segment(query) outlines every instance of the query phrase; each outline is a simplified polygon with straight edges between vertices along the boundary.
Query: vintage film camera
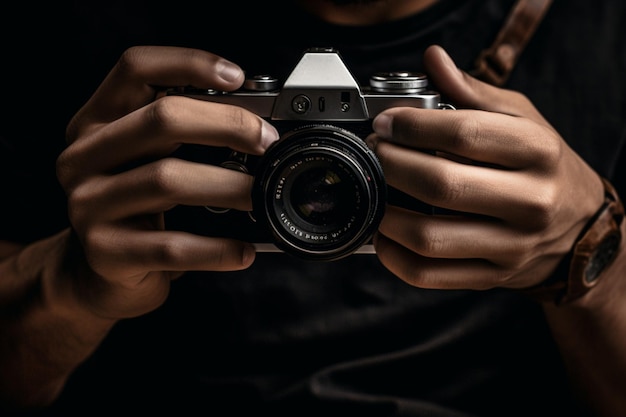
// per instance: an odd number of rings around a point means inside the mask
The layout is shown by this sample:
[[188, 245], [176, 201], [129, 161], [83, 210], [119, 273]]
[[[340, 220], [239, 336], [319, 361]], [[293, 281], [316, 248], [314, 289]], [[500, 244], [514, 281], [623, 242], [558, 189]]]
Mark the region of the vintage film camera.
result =
[[[305, 52], [282, 86], [277, 79], [266, 75], [255, 76], [247, 79], [241, 90], [230, 92], [184, 88], [168, 92], [197, 99], [236, 105], [245, 108], [270, 121], [282, 135], [261, 158], [234, 152], [221, 162], [222, 166], [247, 172], [255, 176], [252, 198], [254, 207], [249, 217], [267, 232], [270, 242], [256, 242], [259, 250], [277, 249], [307, 260], [336, 260], [356, 252], [371, 253], [371, 245], [367, 245], [380, 222], [390, 195], [382, 169], [375, 155], [365, 144], [364, 139], [372, 131], [371, 121], [380, 112], [391, 107], [406, 106], [434, 109], [452, 107], [440, 102], [439, 94], [428, 89], [428, 80], [424, 74], [404, 72], [377, 73], [371, 77], [369, 86], [360, 86], [342, 60], [340, 54], [332, 48], [311, 48]], [[220, 209], [207, 207], [217, 214]]]

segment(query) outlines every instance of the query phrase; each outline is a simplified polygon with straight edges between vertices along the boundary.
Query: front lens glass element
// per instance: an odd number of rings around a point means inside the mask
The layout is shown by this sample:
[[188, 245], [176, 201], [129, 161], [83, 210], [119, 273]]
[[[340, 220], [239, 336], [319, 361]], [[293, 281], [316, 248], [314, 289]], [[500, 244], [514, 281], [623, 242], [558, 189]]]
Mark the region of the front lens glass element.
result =
[[291, 205], [295, 210], [296, 214], [304, 221], [316, 226], [325, 226], [330, 224], [341, 223], [347, 219], [355, 205], [355, 196], [348, 178], [344, 178], [342, 174], [326, 167], [316, 167], [302, 173], [294, 180], [291, 195]]
[[298, 130], [285, 136], [268, 150], [262, 163], [262, 172], [255, 177], [255, 193], [253, 197], [256, 213], [255, 217], [264, 219], [278, 247], [285, 251], [305, 259], [322, 260], [334, 260], [348, 255], [370, 239], [382, 218], [386, 197], [386, 191], [382, 170], [375, 156], [356, 135], [334, 126], [319, 125]]

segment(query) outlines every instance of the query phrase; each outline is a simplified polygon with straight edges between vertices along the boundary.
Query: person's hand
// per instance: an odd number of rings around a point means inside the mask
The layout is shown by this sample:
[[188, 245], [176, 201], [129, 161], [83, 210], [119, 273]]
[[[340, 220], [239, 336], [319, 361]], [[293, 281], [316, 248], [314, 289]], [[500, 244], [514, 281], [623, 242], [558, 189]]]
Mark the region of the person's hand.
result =
[[458, 69], [441, 47], [433, 46], [425, 52], [425, 64], [431, 83], [460, 110], [433, 110], [409, 108], [394, 108], [381, 113], [373, 122], [375, 133], [367, 141], [379, 156], [388, 184], [432, 205], [461, 212], [468, 215], [427, 215], [389, 206], [375, 238], [377, 255], [385, 266], [403, 280], [418, 287], [449, 289], [487, 289], [497, 287], [519, 288], [530, 287], [546, 279], [569, 250], [584, 225], [603, 203], [603, 189], [599, 176], [574, 152], [522, 94], [494, 87], [478, 81]]
[[254, 261], [255, 251], [251, 244], [229, 239], [207, 237], [167, 230], [164, 226], [164, 212], [179, 204], [215, 206], [251, 210], [250, 194], [252, 179], [249, 175], [205, 164], [194, 163], [170, 157], [171, 153], [184, 143], [227, 147], [250, 154], [261, 154], [278, 136], [276, 130], [259, 117], [238, 107], [212, 103], [176, 96], [157, 97], [159, 91], [166, 87], [187, 85], [231, 91], [243, 84], [244, 74], [240, 68], [215, 55], [203, 51], [170, 47], [135, 47], [126, 51], [91, 98], [72, 120], [67, 129], [68, 147], [57, 160], [58, 177], [67, 194], [70, 220], [81, 249], [84, 275], [75, 277], [72, 289], [97, 314], [115, 319], [143, 314], [159, 306], [167, 297], [171, 280], [188, 270], [239, 270], [247, 267]]

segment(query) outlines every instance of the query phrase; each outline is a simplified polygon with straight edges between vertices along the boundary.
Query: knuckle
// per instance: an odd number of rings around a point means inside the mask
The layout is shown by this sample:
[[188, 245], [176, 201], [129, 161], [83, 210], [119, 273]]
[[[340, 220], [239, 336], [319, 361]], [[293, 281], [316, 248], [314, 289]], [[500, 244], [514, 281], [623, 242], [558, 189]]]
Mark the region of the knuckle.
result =
[[71, 119], [66, 126], [65, 131], [66, 144], [70, 145], [80, 140], [82, 136], [86, 136], [98, 130], [102, 125], [95, 123], [91, 116], [88, 113], [86, 105], [78, 111]]
[[528, 218], [537, 229], [544, 229], [549, 227], [554, 222], [556, 213], [555, 207], [558, 203], [559, 199], [558, 193], [554, 187], [547, 186], [542, 188], [539, 192], [529, 196], [525, 202], [525, 212]]
[[453, 205], [461, 197], [464, 192], [462, 182], [453, 171], [442, 167], [427, 185], [429, 193], [436, 204], [449, 205]]
[[68, 193], [67, 202], [67, 210], [68, 216], [73, 225], [76, 226], [83, 224], [87, 216], [91, 211], [89, 209], [92, 198], [92, 193], [89, 186], [78, 186], [73, 189], [72, 192]]
[[80, 210], [81, 205], [78, 200], [73, 193], [68, 196], [67, 201], [67, 211], [68, 217], [73, 226], [75, 225], [75, 221], [80, 218], [81, 208]]
[[543, 138], [544, 140], [541, 141], [542, 147], [541, 153], [544, 164], [548, 169], [552, 169], [557, 167], [562, 158], [564, 151], [564, 142], [555, 137], [551, 132], [546, 134]]
[[57, 178], [64, 189], [67, 189], [69, 185], [72, 181], [74, 169], [72, 152], [71, 148], [67, 148], [57, 157], [55, 165], [56, 173]]
[[101, 245], [101, 240], [99, 231], [98, 233], [94, 228], [82, 231], [81, 236], [82, 245], [85, 251], [85, 253], [89, 261], [89, 255], [94, 253], [98, 253]]
[[148, 109], [146, 117], [148, 126], [156, 131], [169, 131], [174, 126], [180, 122], [180, 106], [178, 102], [180, 97], [167, 96], [151, 103]]
[[543, 168], [548, 171], [551, 171], [558, 167], [562, 159], [565, 148], [563, 140], [550, 129], [547, 127], [538, 125], [534, 122], [527, 119], [526, 123], [530, 125], [525, 127], [523, 131], [531, 132], [524, 144], [526, 151], [529, 155], [529, 160], [536, 161], [535, 165]]
[[179, 190], [177, 178], [182, 174], [178, 162], [172, 158], [164, 158], [150, 165], [149, 182], [148, 186], [153, 190], [157, 191], [160, 193], [170, 194], [175, 193]]
[[92, 228], [82, 232], [81, 237], [81, 243], [83, 248], [85, 259], [90, 266], [95, 271], [101, 269], [97, 266], [100, 264], [100, 254], [104, 253], [105, 249], [103, 245], [101, 233], [94, 228]]
[[63, 150], [57, 157], [55, 163], [55, 174], [61, 186], [67, 193], [86, 180], [83, 175], [81, 160], [81, 155], [82, 151], [79, 146], [72, 144]]
[[115, 250], [115, 237], [110, 229], [94, 227], [83, 232], [80, 238], [83, 249], [85, 260], [93, 272], [104, 278], [111, 272], [111, 267], [119, 257]]
[[132, 46], [124, 51], [121, 55], [116, 65], [118, 70], [124, 73], [133, 74], [139, 73], [140, 65], [147, 53], [146, 48], [139, 46]]
[[175, 265], [180, 264], [181, 260], [184, 259], [186, 252], [182, 246], [174, 239], [164, 238], [156, 242], [153, 255], [155, 259], [159, 259], [159, 263], [160, 262], [165, 265]]
[[413, 230], [412, 237], [412, 245], [414, 250], [421, 255], [428, 257], [436, 256], [442, 252], [445, 248], [445, 241], [441, 238], [440, 234], [436, 229], [436, 227], [432, 227], [428, 225], [423, 225]]

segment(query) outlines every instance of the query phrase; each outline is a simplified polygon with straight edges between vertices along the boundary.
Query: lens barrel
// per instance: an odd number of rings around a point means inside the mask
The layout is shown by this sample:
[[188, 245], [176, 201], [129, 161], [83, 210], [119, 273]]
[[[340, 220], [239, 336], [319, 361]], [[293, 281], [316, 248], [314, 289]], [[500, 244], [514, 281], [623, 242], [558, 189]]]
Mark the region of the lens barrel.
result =
[[349, 255], [371, 239], [383, 216], [386, 199], [386, 187], [382, 169], [375, 155], [358, 136], [347, 130], [331, 125], [322, 124], [306, 126], [292, 130], [282, 136], [280, 140], [270, 147], [259, 163], [253, 193], [254, 217], [265, 224], [273, 236], [275, 245], [287, 253], [309, 260], [336, 260]]

